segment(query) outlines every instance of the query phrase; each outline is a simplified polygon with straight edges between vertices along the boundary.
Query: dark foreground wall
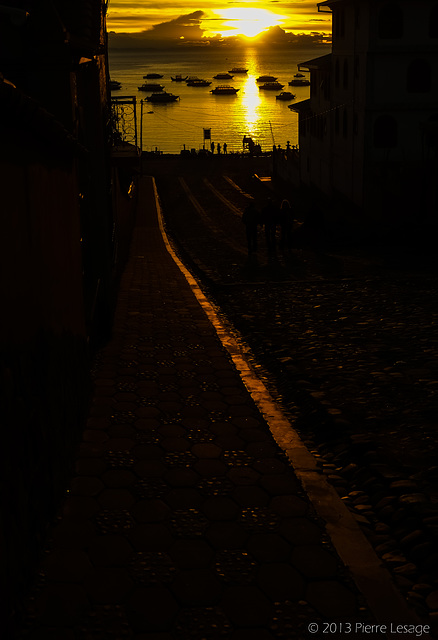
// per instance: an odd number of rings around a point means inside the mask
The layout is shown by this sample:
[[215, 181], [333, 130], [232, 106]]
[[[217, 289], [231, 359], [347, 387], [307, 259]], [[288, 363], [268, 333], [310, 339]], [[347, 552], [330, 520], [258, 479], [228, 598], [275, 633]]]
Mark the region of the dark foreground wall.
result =
[[88, 348], [83, 299], [80, 214], [74, 158], [64, 159], [56, 169], [30, 150], [21, 149], [24, 161], [6, 141], [2, 148], [0, 164], [0, 179], [2, 198], [0, 246], [1, 299], [0, 330], [0, 504], [2, 516], [0, 526], [0, 587], [2, 594], [3, 622], [18, 607], [33, 571], [49, 521], [54, 516], [71, 469], [70, 465], [75, 442], [79, 435], [87, 408], [90, 388]]

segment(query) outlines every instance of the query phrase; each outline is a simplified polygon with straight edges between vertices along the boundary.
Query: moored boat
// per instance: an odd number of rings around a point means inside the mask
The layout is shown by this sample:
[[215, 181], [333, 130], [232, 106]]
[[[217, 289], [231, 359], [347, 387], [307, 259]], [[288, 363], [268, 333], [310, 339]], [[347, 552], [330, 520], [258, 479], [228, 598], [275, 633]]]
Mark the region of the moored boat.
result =
[[163, 75], [156, 73], [149, 73], [145, 75], [144, 74], [143, 79], [158, 79], [163, 78]]
[[248, 69], [247, 69], [243, 67], [233, 67], [230, 71], [229, 69], [229, 73], [233, 73], [235, 74], [239, 73], [243, 74], [248, 72]]
[[279, 82], [273, 81], [269, 81], [271, 82], [266, 82], [258, 88], [261, 90], [263, 89], [266, 90], [276, 90], [281, 89], [285, 86]]
[[137, 88], [139, 89], [137, 90], [144, 91], [158, 92], [164, 90], [164, 86], [156, 83], [145, 83]]
[[273, 82], [277, 81], [277, 77], [276, 77], [269, 75], [261, 75], [255, 80], [258, 82]]
[[171, 80], [174, 81], [179, 82], [186, 81], [188, 78], [188, 76], [183, 77], [181, 74], [176, 74], [175, 77], [172, 77], [171, 75]]
[[162, 92], [158, 93], [152, 93], [152, 95], [145, 98], [147, 99], [144, 100], [154, 103], [162, 103], [173, 102], [179, 99], [179, 96], [166, 92]]
[[305, 78], [298, 78], [294, 77], [288, 84], [290, 86], [309, 86], [311, 81]]
[[214, 79], [218, 79], [223, 80], [232, 79], [233, 77], [234, 76], [229, 73], [219, 73], [214, 76], [213, 75]]
[[211, 82], [204, 79], [200, 79], [195, 77], [196, 78], [190, 78], [186, 81], [187, 86], [194, 87], [201, 87], [210, 86]]
[[114, 80], [110, 80], [109, 83], [109, 87], [111, 91], [116, 90], [120, 90], [122, 86], [121, 82]]
[[283, 91], [278, 95], [276, 97], [277, 100], [290, 101], [296, 98], [296, 95], [291, 92], [287, 91]]
[[215, 89], [211, 90], [211, 93], [215, 95], [230, 95], [235, 94], [240, 90], [228, 85], [220, 85], [215, 88]]

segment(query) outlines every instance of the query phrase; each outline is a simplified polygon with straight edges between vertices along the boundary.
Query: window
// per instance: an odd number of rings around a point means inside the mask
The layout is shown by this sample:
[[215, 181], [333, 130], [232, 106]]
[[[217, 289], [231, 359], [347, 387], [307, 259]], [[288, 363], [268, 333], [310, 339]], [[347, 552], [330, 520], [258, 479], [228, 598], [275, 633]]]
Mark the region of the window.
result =
[[355, 29], [359, 29], [360, 27], [360, 8], [356, 6], [354, 10]]
[[429, 62], [426, 60], [418, 59], [411, 62], [408, 68], [407, 75], [407, 91], [410, 93], [426, 93], [430, 91], [431, 85], [431, 70]]
[[345, 108], [343, 112], [343, 116], [342, 129], [343, 137], [347, 137], [348, 133], [348, 116], [347, 111]]
[[432, 8], [432, 9], [430, 13], [429, 26], [429, 36], [432, 38], [438, 38], [438, 4]]
[[356, 112], [353, 117], [353, 132], [356, 136], [358, 134], [359, 130], [359, 120], [358, 115]]
[[333, 33], [335, 37], [344, 37], [345, 33], [345, 12], [343, 8], [337, 8], [333, 10], [333, 17], [332, 21], [333, 27]]
[[349, 60], [345, 59], [343, 65], [343, 88], [346, 89], [348, 88], [348, 61]]
[[403, 37], [403, 13], [397, 2], [390, 2], [382, 7], [378, 19], [378, 34], [381, 39], [397, 39]]
[[354, 65], [354, 75], [357, 80], [359, 78], [360, 68], [360, 59], [358, 55], [355, 56]]
[[389, 115], [382, 115], [377, 118], [374, 124], [373, 139], [375, 148], [392, 148], [397, 146], [398, 134], [398, 129], [396, 119]]

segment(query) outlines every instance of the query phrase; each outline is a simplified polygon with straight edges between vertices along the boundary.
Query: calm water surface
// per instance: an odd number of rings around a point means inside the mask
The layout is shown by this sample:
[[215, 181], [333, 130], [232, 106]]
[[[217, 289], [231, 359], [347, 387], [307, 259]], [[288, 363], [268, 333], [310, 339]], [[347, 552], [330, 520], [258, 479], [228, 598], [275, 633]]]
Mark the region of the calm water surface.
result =
[[[181, 149], [202, 148], [204, 143], [204, 129], [211, 129], [211, 139], [217, 145], [226, 142], [229, 152], [243, 150], [243, 136], [249, 136], [267, 152], [274, 144], [285, 147], [288, 140], [292, 146], [298, 144], [298, 115], [287, 107], [291, 103], [275, 100], [280, 91], [264, 91], [259, 89], [255, 79], [260, 75], [267, 74], [278, 77], [278, 81], [285, 85], [283, 91], [289, 90], [297, 96], [293, 103], [309, 98], [309, 87], [289, 87], [288, 83], [297, 71], [297, 64], [328, 53], [330, 49], [306, 50], [279, 50], [264, 52], [255, 49], [237, 50], [224, 49], [208, 50], [204, 47], [179, 50], [109, 50], [110, 77], [122, 83], [122, 90], [113, 92], [113, 96], [136, 96], [138, 101], [151, 94], [137, 90], [144, 81], [142, 76], [152, 72], [163, 74], [163, 79], [150, 81], [165, 85], [165, 90], [181, 97], [176, 103], [158, 104], [144, 103], [142, 123], [142, 146], [145, 151], [157, 149], [165, 153], [180, 153]], [[185, 82], [175, 82], [170, 79], [177, 74], [198, 76], [213, 83], [208, 87], [188, 87]], [[210, 90], [221, 84], [230, 84], [240, 90], [236, 95], [216, 96], [211, 94]], [[248, 74], [235, 74], [233, 80], [215, 80], [213, 76], [230, 70], [236, 66], [248, 68]], [[140, 105], [138, 105], [138, 120], [140, 123]]]

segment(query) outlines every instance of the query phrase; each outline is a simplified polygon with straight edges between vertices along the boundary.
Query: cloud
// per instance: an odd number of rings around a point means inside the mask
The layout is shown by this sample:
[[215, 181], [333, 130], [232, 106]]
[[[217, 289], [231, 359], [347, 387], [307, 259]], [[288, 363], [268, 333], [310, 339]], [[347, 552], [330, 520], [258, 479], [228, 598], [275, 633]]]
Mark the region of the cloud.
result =
[[109, 42], [110, 46], [119, 48], [130, 47], [167, 46], [185, 41], [199, 41], [203, 39], [204, 29], [200, 26], [204, 13], [201, 9], [188, 14], [181, 15], [174, 19], [156, 24], [149, 29], [133, 33], [121, 33], [109, 32]]

